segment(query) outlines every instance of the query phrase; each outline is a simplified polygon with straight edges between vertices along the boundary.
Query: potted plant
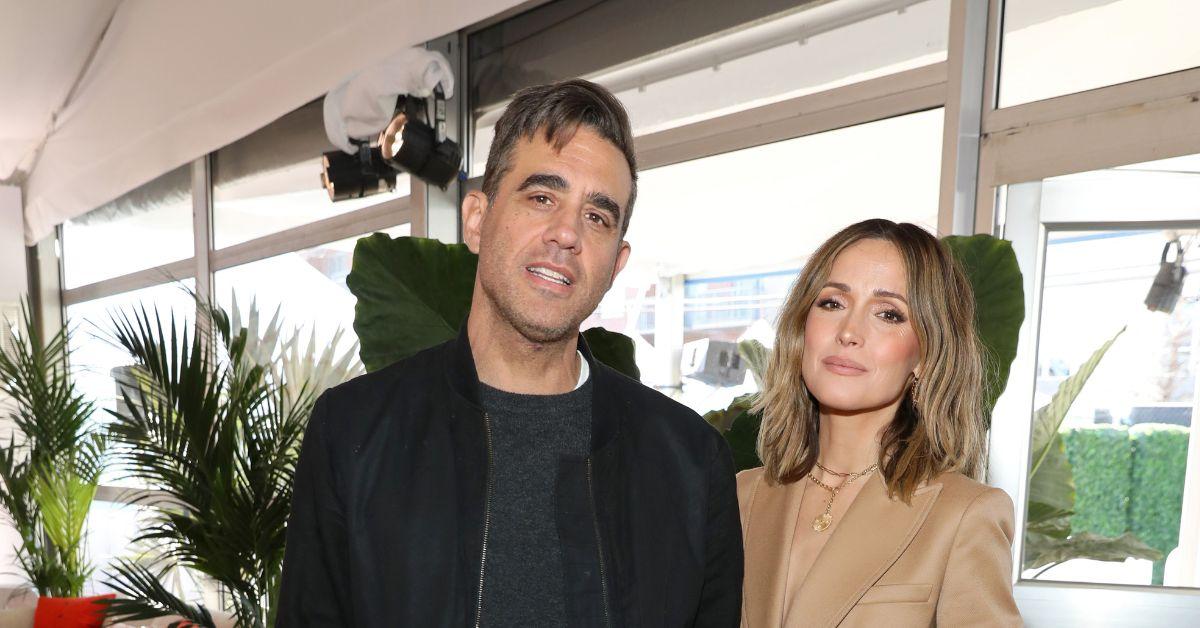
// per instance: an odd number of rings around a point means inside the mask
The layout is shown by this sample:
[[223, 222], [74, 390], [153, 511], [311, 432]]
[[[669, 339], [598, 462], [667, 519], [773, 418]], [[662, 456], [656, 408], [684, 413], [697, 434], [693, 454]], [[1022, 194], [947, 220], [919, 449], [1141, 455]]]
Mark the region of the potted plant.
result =
[[69, 331], [64, 327], [48, 339], [44, 337], [27, 304], [22, 304], [20, 321], [3, 321], [0, 357], [0, 393], [9, 398], [4, 415], [14, 428], [7, 442], [0, 445], [0, 504], [22, 539], [16, 550], [19, 568], [42, 599], [79, 598], [93, 569], [87, 560], [84, 543], [85, 523], [106, 462], [106, 441], [101, 428], [91, 420], [95, 406], [77, 389], [69, 367]]
[[336, 352], [338, 333], [326, 349], [318, 349], [316, 336], [285, 332], [278, 313], [263, 327], [253, 303], [246, 321], [242, 322], [235, 300], [231, 315], [217, 306], [203, 308], [209, 335], [188, 326], [165, 321], [158, 311], [141, 308], [113, 315], [113, 340], [133, 357], [132, 377], [110, 427], [117, 454], [132, 475], [156, 490], [143, 501], [153, 508], [150, 525], [133, 541], [150, 543], [160, 548], [158, 559], [147, 562], [120, 560], [109, 573], [107, 583], [123, 596], [110, 604], [116, 619], [134, 620], [173, 615], [202, 626], [215, 626], [210, 610], [177, 598], [162, 583], [164, 572], [181, 567], [198, 571], [220, 584], [238, 626], [259, 627], [272, 626], [284, 552], [285, 528], [291, 504], [293, 474], [311, 407], [320, 391], [362, 372], [355, 358], [356, 346], [340, 354]]

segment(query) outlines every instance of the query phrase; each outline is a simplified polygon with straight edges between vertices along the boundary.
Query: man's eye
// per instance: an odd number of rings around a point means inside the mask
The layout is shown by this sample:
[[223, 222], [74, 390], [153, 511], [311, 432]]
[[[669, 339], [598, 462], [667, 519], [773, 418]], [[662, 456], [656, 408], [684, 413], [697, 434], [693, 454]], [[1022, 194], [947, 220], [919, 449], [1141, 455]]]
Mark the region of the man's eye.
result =
[[588, 220], [589, 220], [597, 224], [607, 226], [607, 221], [603, 215], [597, 212], [588, 212], [586, 216]]
[[552, 199], [548, 196], [543, 194], [536, 194], [531, 197], [534, 202], [538, 204], [546, 205], [552, 203]]

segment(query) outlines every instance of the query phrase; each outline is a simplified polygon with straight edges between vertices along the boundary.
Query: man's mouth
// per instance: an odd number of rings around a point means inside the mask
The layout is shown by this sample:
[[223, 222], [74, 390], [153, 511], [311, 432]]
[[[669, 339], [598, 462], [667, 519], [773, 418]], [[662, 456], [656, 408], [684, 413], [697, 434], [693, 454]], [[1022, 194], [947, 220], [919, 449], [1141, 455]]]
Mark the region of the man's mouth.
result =
[[573, 283], [568, 277], [556, 271], [540, 266], [528, 266], [525, 270], [546, 280], [565, 286], [569, 286]]

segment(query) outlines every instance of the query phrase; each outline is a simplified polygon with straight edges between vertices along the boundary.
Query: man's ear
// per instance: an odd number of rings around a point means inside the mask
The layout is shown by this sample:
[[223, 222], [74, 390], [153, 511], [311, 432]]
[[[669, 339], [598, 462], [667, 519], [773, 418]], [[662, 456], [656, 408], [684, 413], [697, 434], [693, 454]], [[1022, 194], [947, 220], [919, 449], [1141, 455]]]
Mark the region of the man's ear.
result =
[[481, 191], [471, 191], [464, 197], [461, 208], [461, 215], [463, 227], [463, 238], [471, 252], [478, 254], [483, 220], [489, 206], [488, 199]]
[[622, 271], [626, 264], [631, 251], [631, 245], [626, 241], [622, 239], [613, 270], [609, 283], [609, 287], [611, 287], [617, 276]]

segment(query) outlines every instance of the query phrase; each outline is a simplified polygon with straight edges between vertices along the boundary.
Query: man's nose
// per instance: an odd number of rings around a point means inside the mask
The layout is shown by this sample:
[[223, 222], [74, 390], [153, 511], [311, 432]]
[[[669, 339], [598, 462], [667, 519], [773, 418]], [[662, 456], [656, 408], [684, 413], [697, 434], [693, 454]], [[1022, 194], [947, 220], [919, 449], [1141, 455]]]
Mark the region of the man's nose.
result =
[[579, 230], [581, 226], [578, 221], [580, 212], [568, 207], [563, 207], [554, 213], [543, 234], [543, 238], [546, 243], [555, 245], [563, 249], [569, 249], [573, 252], [578, 252], [579, 244]]

